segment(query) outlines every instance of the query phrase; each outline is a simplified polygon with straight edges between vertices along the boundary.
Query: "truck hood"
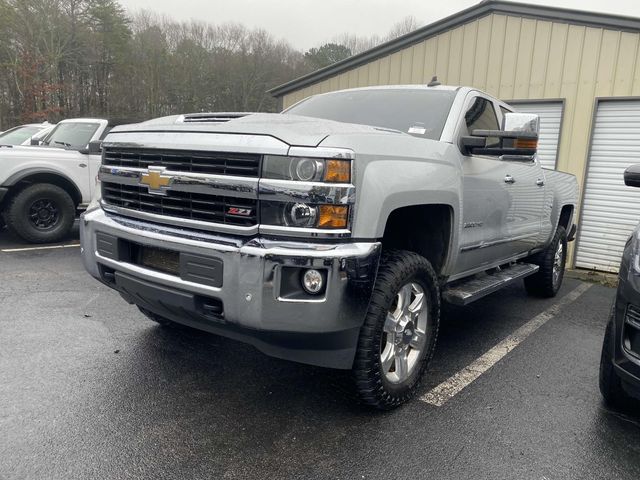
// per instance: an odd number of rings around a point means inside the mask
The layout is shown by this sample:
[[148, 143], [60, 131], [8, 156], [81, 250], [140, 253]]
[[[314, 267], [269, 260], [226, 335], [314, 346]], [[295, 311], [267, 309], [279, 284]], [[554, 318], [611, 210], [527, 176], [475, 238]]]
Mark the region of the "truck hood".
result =
[[402, 132], [381, 128], [294, 115], [284, 114], [261, 113], [253, 114], [219, 123], [214, 122], [208, 123], [204, 122], [182, 123], [169, 122], [165, 124], [160, 123], [146, 124], [145, 123], [121, 126], [113, 129], [111, 133], [160, 132], [193, 132], [229, 134], [262, 135], [273, 137], [292, 146], [317, 146], [327, 137], [333, 134], [365, 133], [403, 135]]
[[71, 158], [77, 158], [81, 154], [75, 150], [67, 150], [63, 148], [59, 148], [38, 146], [14, 146], [12, 147], [0, 147], [0, 161], [8, 159], [23, 159], [27, 160], [42, 159], [44, 158], [53, 160]]

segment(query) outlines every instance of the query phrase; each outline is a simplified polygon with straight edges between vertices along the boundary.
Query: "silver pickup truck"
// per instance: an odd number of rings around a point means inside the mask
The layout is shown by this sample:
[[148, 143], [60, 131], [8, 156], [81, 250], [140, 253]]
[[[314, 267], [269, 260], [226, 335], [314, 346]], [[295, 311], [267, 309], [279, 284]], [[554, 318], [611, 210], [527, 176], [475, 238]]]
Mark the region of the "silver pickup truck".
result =
[[562, 282], [568, 242], [573, 239], [578, 184], [572, 175], [542, 169], [537, 159], [538, 116], [514, 113], [511, 106], [473, 88], [437, 86], [389, 86], [340, 91], [309, 97], [280, 114], [193, 114], [114, 128], [103, 142], [103, 159], [99, 175], [101, 196], [93, 201], [80, 223], [84, 263], [90, 274], [118, 292], [151, 319], [165, 326], [179, 323], [253, 344], [266, 354], [303, 363], [350, 370], [362, 402], [383, 409], [393, 408], [413, 396], [435, 348], [439, 325], [441, 301], [464, 305], [522, 278], [530, 294], [555, 296]]

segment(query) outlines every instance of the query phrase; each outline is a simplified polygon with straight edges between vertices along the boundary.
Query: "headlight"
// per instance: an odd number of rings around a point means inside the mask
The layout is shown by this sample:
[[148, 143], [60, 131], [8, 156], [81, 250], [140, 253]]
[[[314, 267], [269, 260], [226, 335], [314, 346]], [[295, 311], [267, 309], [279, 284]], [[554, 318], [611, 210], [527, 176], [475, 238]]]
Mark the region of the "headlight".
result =
[[297, 157], [266, 155], [264, 158], [262, 176], [265, 178], [312, 182], [349, 183], [351, 180], [351, 163], [349, 160], [333, 159], [324, 159], [301, 157]]
[[344, 205], [315, 205], [303, 203], [289, 203], [264, 201], [261, 205], [261, 222], [266, 225], [283, 226], [301, 228], [343, 229], [348, 227], [349, 206]]
[[283, 212], [283, 220], [287, 226], [312, 228], [316, 226], [317, 211], [317, 207], [308, 205], [303, 203], [298, 203], [294, 204], [288, 203], [284, 205]]

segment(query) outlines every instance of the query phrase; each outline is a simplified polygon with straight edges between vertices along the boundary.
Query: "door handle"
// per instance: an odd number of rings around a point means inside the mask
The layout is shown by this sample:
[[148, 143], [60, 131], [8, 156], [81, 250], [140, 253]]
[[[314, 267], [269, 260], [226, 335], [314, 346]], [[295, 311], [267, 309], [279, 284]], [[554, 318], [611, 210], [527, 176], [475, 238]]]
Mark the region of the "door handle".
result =
[[515, 179], [510, 175], [506, 175], [504, 178], [504, 182], [508, 184], [512, 184], [515, 183]]
[[536, 181], [536, 185], [540, 187], [544, 186], [545, 183], [543, 179], [537, 179]]

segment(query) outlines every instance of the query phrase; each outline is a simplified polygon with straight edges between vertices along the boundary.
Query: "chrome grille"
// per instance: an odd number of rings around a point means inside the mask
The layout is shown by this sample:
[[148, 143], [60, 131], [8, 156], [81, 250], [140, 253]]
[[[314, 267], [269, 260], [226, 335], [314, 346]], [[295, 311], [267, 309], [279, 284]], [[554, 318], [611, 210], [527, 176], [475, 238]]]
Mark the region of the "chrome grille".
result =
[[250, 177], [259, 177], [261, 155], [255, 154], [177, 150], [150, 150], [127, 148], [119, 148], [107, 147], [104, 152], [103, 165], [108, 166], [140, 168], [147, 168], [151, 166], [165, 167], [169, 170], [173, 171]]
[[102, 181], [102, 198], [104, 203], [126, 209], [176, 218], [237, 226], [252, 226], [257, 224], [257, 214], [258, 208], [256, 199], [230, 197], [169, 190], [166, 195], [158, 195], [150, 194], [147, 187], [136, 186]]

